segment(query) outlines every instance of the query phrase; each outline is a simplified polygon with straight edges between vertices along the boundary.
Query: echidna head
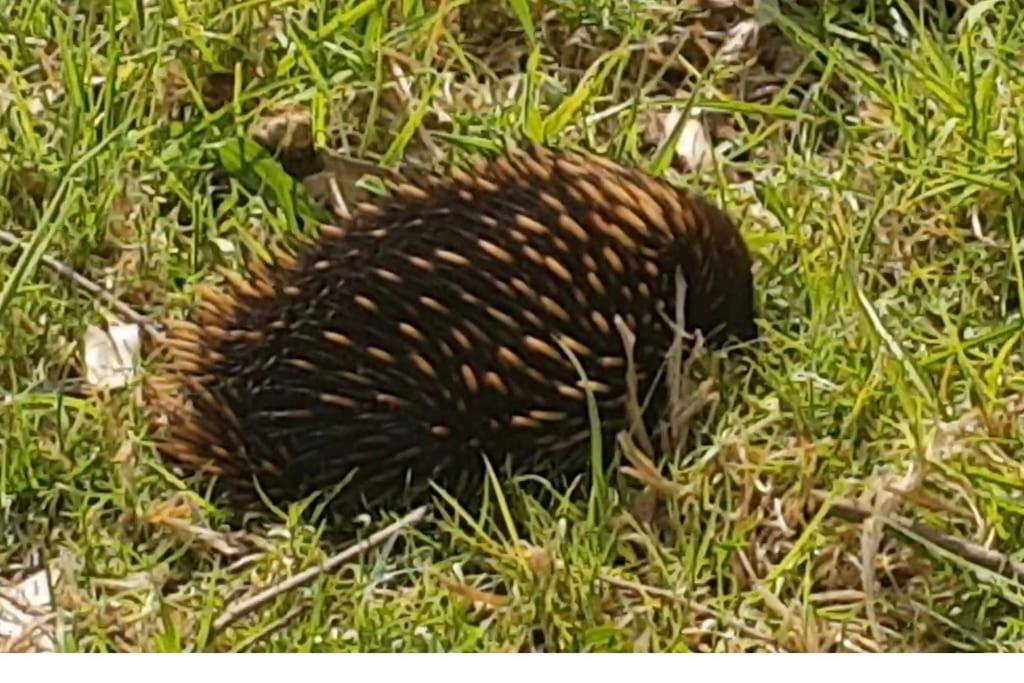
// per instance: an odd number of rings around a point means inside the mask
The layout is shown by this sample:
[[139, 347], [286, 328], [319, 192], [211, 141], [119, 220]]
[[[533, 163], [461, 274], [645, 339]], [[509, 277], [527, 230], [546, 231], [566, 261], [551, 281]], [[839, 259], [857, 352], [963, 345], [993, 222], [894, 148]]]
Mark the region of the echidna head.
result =
[[724, 213], [699, 198], [694, 198], [694, 204], [703, 233], [700, 240], [699, 254], [691, 253], [684, 257], [687, 285], [685, 312], [688, 327], [699, 331], [711, 344], [725, 343], [731, 340], [743, 342], [757, 339], [759, 332], [756, 320], [755, 295], [751, 256], [741, 234]]
[[713, 317], [718, 319], [714, 322], [723, 328], [725, 337], [744, 342], [756, 339], [759, 332], [756, 320], [756, 312], [754, 300], [754, 289], [750, 258], [743, 247], [742, 254], [735, 254], [731, 257], [736, 269], [735, 274], [727, 288], [731, 290], [725, 303], [720, 306], [719, 310], [713, 312]]

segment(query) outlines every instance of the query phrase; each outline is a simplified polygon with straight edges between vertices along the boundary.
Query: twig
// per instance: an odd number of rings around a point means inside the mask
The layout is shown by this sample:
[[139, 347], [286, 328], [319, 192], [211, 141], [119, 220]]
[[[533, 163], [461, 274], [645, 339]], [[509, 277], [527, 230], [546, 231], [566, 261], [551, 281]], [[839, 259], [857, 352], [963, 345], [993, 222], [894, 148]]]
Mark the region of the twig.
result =
[[328, 180], [328, 185], [331, 195], [331, 211], [338, 217], [347, 220], [351, 219], [351, 214], [337, 181], [337, 178], [332, 175]]
[[283, 616], [267, 625], [266, 627], [246, 638], [240, 643], [232, 648], [232, 652], [246, 652], [251, 646], [278, 631], [286, 627], [300, 615], [303, 611], [301, 606], [295, 606]]
[[[880, 517], [882, 522], [897, 531], [915, 534], [959, 557], [1004, 576], [1024, 583], [1024, 563], [1013, 559], [1004, 554], [959, 537], [941, 532], [931, 527], [896, 515]], [[851, 501], [843, 499], [836, 499], [831, 502], [828, 514], [852, 522], [860, 523], [874, 516], [874, 512], [870, 509]], [[811, 493], [818, 501], [823, 503], [830, 497], [827, 492], [815, 490]]]
[[276, 585], [249, 598], [240, 601], [228, 607], [213, 623], [211, 635], [219, 633], [239, 619], [251, 613], [285, 593], [308, 584], [321, 575], [332, 571], [354, 557], [386, 542], [408, 527], [414, 525], [423, 519], [428, 510], [428, 506], [421, 506], [387, 527], [375, 533], [363, 541], [349, 547], [328, 559], [319, 565], [308, 569]]
[[626, 368], [627, 410], [631, 433], [640, 441], [640, 447], [649, 453], [654, 452], [653, 443], [643, 420], [642, 409], [640, 405], [637, 369], [636, 371], [635, 354], [636, 336], [620, 315], [615, 315], [614, 324], [622, 339], [626, 360]]
[[[687, 283], [681, 269], [677, 268], [675, 272], [676, 297], [675, 301], [673, 339], [670, 349], [668, 363], [669, 401], [669, 414], [674, 418], [679, 412], [683, 402], [682, 391], [682, 357], [684, 341], [685, 322], [685, 301], [687, 294]], [[681, 447], [683, 443], [678, 423], [673, 419], [669, 422], [667, 433], [670, 440], [670, 448], [673, 453]]]
[[[101, 299], [126, 318], [143, 328], [150, 335], [156, 337], [161, 333], [160, 327], [151, 318], [139, 313], [95, 283], [89, 280], [64, 263], [44, 253], [41, 257], [42, 263], [60, 275], [94, 296]], [[22, 249], [25, 245], [18, 237], [9, 232], [0, 230], [0, 242]]]
[[670, 590], [654, 587], [605, 574], [598, 574], [598, 580], [617, 588], [639, 594], [658, 598], [681, 605], [701, 616], [719, 620], [747, 636], [768, 643], [773, 643], [772, 639], [744, 623], [740, 620], [725, 614], [719, 613], [700, 603], [691, 600]]

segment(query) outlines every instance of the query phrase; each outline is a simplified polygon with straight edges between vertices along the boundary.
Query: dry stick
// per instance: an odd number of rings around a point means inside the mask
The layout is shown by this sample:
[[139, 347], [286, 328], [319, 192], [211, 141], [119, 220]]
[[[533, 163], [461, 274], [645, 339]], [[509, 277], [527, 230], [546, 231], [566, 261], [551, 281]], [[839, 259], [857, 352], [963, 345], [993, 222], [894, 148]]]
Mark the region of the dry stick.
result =
[[[687, 283], [680, 267], [675, 272], [676, 297], [674, 315], [673, 320], [675, 324], [672, 344], [670, 348], [670, 353], [668, 371], [669, 393], [669, 415], [674, 416], [678, 413], [683, 401], [680, 383], [682, 379], [682, 358], [685, 324], [685, 300], [687, 293]], [[679, 434], [675, 420], [671, 420], [668, 426], [667, 433], [670, 440], [671, 451], [675, 452], [682, 444], [682, 439]]]
[[251, 597], [237, 602], [226, 609], [223, 614], [214, 621], [211, 635], [220, 632], [239, 619], [251, 613], [285, 593], [308, 584], [321, 575], [332, 571], [359, 554], [383, 544], [405, 529], [421, 521], [428, 511], [428, 506], [421, 506], [387, 527], [375, 533], [363, 541], [349, 547], [328, 559], [319, 565], [308, 569], [278, 584]]
[[[69, 280], [91, 294], [101, 299], [128, 319], [143, 328], [150, 335], [155, 337], [160, 335], [160, 328], [152, 319], [136, 311], [93, 282], [89, 280], [62, 262], [43, 253], [41, 257], [42, 263], [53, 270], [59, 275]], [[9, 232], [0, 230], [0, 242], [23, 249], [25, 244], [16, 236]]]
[[[900, 516], [886, 516], [881, 518], [884, 523], [897, 531], [915, 534], [955, 555], [1006, 577], [1024, 583], [1024, 563], [1013, 559], [1004, 554], [959, 537], [941, 532], [929, 526], [915, 522]], [[874, 516], [874, 512], [869, 508], [845, 499], [836, 499], [830, 505], [829, 514], [847, 521], [860, 523]], [[818, 501], [824, 503], [830, 498], [827, 492], [815, 490], [811, 493]]]
[[765, 642], [773, 642], [771, 638], [763, 634], [736, 618], [718, 613], [703, 604], [693, 601], [669, 590], [650, 586], [605, 574], [599, 574], [597, 579], [616, 588], [639, 594], [658, 598], [681, 605], [699, 615], [719, 620], [747, 636]]
[[349, 220], [353, 217], [348, 207], [335, 176], [331, 176], [328, 180], [328, 185], [331, 195], [331, 210], [334, 215], [345, 220]]
[[244, 639], [242, 642], [232, 647], [232, 652], [245, 652], [253, 645], [291, 624], [303, 611], [302, 606], [295, 606], [283, 616], [267, 625], [266, 627]]
[[654, 453], [653, 443], [644, 423], [639, 396], [638, 377], [635, 360], [635, 353], [636, 337], [620, 315], [615, 315], [614, 324], [621, 337], [626, 357], [626, 378], [627, 400], [626, 404], [631, 433], [640, 441], [640, 447], [648, 453]]

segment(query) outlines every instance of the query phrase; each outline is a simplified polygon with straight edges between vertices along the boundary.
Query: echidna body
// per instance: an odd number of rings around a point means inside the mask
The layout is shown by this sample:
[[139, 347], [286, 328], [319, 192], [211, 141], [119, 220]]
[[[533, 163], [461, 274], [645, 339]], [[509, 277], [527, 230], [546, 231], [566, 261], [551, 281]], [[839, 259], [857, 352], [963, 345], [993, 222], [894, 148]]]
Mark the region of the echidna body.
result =
[[[224, 292], [206, 291], [194, 322], [172, 323], [165, 343], [170, 357], [152, 388], [163, 424], [159, 441], [161, 453], [182, 466], [218, 475], [218, 482], [237, 492], [253, 492], [254, 481], [274, 499], [292, 499], [350, 478], [350, 496], [374, 498], [479, 466], [482, 456], [519, 458], [524, 464], [570, 457], [589, 436], [587, 389], [597, 398], [603, 426], [611, 431], [623, 425], [626, 370], [617, 317], [636, 334], [635, 360], [641, 388], [653, 381], [670, 347], [678, 270], [686, 280], [685, 326], [712, 339], [755, 337], [751, 260], [737, 229], [719, 209], [660, 180], [593, 155], [522, 149], [452, 177], [398, 187], [394, 197], [373, 206], [362, 206], [344, 226], [325, 228], [320, 239], [293, 257], [282, 257], [272, 266], [257, 267], [248, 280], [228, 274], [229, 286]], [[583, 367], [585, 385], [572, 357]]]

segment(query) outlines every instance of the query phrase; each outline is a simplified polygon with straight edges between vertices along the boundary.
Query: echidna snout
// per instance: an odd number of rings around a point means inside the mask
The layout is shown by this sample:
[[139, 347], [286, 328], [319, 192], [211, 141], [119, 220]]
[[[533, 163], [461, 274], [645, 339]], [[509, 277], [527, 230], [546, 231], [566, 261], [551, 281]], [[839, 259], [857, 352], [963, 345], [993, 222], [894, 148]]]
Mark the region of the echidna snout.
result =
[[359, 208], [344, 226], [324, 228], [321, 239], [292, 256], [280, 255], [274, 264], [256, 266], [248, 279], [229, 274], [227, 288], [205, 293], [193, 321], [170, 323], [164, 366], [149, 387], [153, 407], [166, 421], [159, 440], [161, 454], [184, 468], [212, 473], [227, 490], [250, 495], [256, 482], [270, 497], [292, 499], [350, 478], [351, 497], [390, 497], [410, 482], [417, 485], [475, 468], [483, 453], [495, 459], [511, 453], [522, 466], [571, 461], [589, 435], [587, 390], [596, 398], [604, 427], [610, 434], [623, 425], [626, 367], [622, 338], [614, 322], [619, 317], [636, 335], [635, 364], [642, 392], [653, 384], [672, 342], [677, 270], [686, 280], [685, 326], [716, 341], [756, 336], [751, 260], [740, 234], [721, 210], [652, 176], [591, 155], [537, 149], [511, 152], [468, 173], [395, 188], [394, 198]]

